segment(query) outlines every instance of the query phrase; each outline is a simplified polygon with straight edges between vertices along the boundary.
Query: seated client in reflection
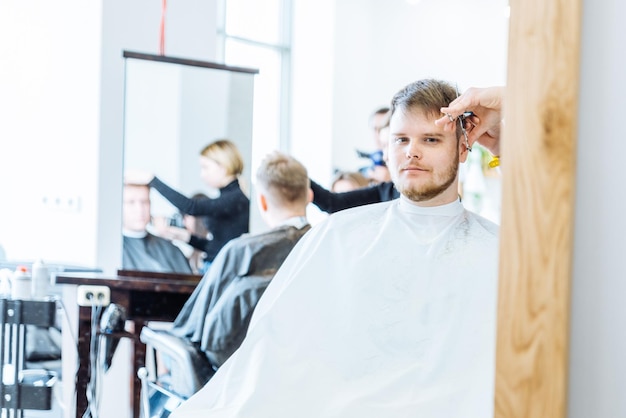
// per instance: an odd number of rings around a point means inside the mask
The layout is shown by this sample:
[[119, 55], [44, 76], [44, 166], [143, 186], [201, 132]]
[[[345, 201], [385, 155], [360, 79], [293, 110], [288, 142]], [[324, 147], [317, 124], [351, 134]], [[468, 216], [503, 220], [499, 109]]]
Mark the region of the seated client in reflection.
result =
[[170, 332], [195, 344], [203, 351], [214, 368], [219, 367], [239, 346], [245, 335], [252, 312], [267, 285], [292, 249], [310, 227], [306, 217], [306, 208], [312, 197], [306, 168], [294, 158], [275, 151], [263, 160], [257, 172], [257, 203], [263, 220], [272, 229], [258, 234], [246, 234], [229, 242], [218, 254], [212, 265], [178, 315]]
[[127, 171], [125, 175], [126, 181], [138, 184], [147, 184], [158, 192], [183, 213], [194, 216], [205, 216], [207, 227], [211, 234], [205, 237], [190, 235], [188, 243], [206, 254], [206, 261], [211, 263], [219, 251], [227, 242], [249, 231], [249, 224], [250, 204], [249, 199], [240, 187], [239, 178], [243, 171], [244, 167], [243, 159], [237, 147], [231, 140], [221, 139], [208, 144], [200, 153], [200, 174], [203, 181], [211, 188], [219, 190], [219, 196], [213, 198], [209, 197], [197, 199], [189, 198], [170, 187], [152, 174], [135, 171]]
[[150, 222], [151, 217], [150, 208], [149, 187], [145, 185], [125, 184], [123, 192], [123, 245], [122, 268], [128, 270], [137, 270], [159, 272], [171, 272], [191, 274], [191, 269], [187, 259], [181, 251], [169, 241], [149, 233], [146, 228]]

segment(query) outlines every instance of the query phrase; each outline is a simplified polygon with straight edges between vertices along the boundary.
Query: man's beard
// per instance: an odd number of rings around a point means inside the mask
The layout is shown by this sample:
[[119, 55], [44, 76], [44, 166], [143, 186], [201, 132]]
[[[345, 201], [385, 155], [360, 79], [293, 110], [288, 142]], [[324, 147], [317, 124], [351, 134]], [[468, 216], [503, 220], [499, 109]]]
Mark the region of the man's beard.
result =
[[443, 173], [436, 175], [436, 178], [432, 181], [426, 184], [417, 186], [412, 185], [409, 181], [404, 182], [398, 181], [394, 181], [395, 185], [399, 192], [412, 201], [417, 202], [427, 201], [432, 199], [446, 191], [455, 180], [457, 176], [459, 167], [459, 155], [457, 151], [454, 161]]

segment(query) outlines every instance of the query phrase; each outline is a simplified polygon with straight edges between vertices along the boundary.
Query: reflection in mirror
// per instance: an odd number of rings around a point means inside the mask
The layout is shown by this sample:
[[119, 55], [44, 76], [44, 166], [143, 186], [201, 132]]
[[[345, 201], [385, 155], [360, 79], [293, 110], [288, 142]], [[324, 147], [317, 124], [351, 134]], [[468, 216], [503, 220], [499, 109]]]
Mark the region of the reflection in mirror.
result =
[[[124, 142], [124, 169], [131, 183], [144, 184], [157, 176], [150, 184], [152, 189], [125, 186], [123, 204], [123, 252], [121, 268], [127, 270], [202, 274], [208, 263], [198, 262], [200, 247], [214, 238], [210, 220], [197, 210], [212, 211], [204, 202], [217, 203], [217, 198], [226, 196], [230, 189], [237, 188], [239, 210], [245, 213], [245, 226], [246, 232], [250, 206], [247, 191], [249, 186], [252, 143], [252, 113], [254, 76], [258, 71], [253, 69], [226, 66], [209, 62], [124, 51], [125, 65]], [[221, 178], [228, 180], [226, 184], [207, 184], [207, 173], [215, 162], [219, 163], [213, 169], [227, 168]], [[228, 171], [229, 161], [240, 161], [241, 167]], [[224, 222], [212, 222], [215, 230], [230, 222], [224, 218]], [[173, 262], [180, 254], [186, 263]], [[234, 146], [236, 157], [229, 150], [228, 145]], [[171, 193], [164, 192], [168, 185]], [[191, 219], [187, 215], [198, 215]], [[220, 147], [213, 146], [219, 141]], [[224, 144], [219, 139], [227, 139]]]

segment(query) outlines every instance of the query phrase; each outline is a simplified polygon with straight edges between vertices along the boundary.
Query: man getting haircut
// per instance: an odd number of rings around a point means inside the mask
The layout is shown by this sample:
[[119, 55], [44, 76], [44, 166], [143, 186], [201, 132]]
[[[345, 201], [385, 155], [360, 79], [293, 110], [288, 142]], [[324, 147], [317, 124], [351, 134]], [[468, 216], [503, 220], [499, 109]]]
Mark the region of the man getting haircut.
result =
[[453, 132], [435, 124], [443, 108], [456, 98], [455, 86], [443, 81], [428, 79], [415, 82], [400, 90], [392, 99], [387, 163], [400, 199], [348, 209], [334, 214], [308, 232], [289, 255], [255, 309], [245, 341], [204, 388], [174, 411], [172, 417], [337, 418], [419, 417], [424, 418], [483, 418], [493, 416], [498, 245], [497, 225], [463, 208], [457, 193], [459, 163], [465, 162], [468, 153], [459, 128]]

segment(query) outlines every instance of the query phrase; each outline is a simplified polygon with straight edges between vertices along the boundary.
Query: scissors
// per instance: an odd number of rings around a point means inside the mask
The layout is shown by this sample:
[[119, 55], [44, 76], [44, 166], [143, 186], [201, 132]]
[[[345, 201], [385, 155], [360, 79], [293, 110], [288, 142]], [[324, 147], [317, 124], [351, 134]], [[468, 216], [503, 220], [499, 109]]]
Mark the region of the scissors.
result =
[[[469, 143], [467, 132], [465, 128], [465, 119], [475, 114], [471, 111], [467, 111], [457, 117], [460, 122], [460, 127], [465, 139], [465, 143], [467, 150], [471, 152], [472, 149]], [[490, 168], [494, 168], [500, 166], [500, 159], [498, 155], [494, 155], [488, 165]], [[455, 85], [456, 89], [457, 99], [459, 96], [458, 85]], [[453, 121], [452, 115], [447, 114], [451, 122]]]
[[[468, 117], [473, 115], [473, 112], [469, 111], [467, 111], [457, 117], [459, 121], [461, 130], [464, 136], [466, 149], [471, 153], [472, 149], [469, 143], [468, 135], [466, 130], [465, 127], [465, 119]], [[455, 86], [456, 90], [457, 98], [460, 96], [458, 88], [458, 84], [456, 85]], [[450, 115], [447, 116], [451, 119], [452, 119]]]
[[[467, 136], [467, 132], [465, 129], [465, 118], [466, 118], [473, 115], [475, 113], [469, 112], [464, 112], [457, 117], [457, 118], [461, 127], [461, 132], [463, 132], [463, 137], [465, 137], [465, 149], [466, 147], [469, 152], [472, 152], [472, 148], [469, 143], [469, 139]], [[459, 91], [459, 85], [457, 84], [455, 85], [456, 91], [456, 95], [457, 99], [460, 96]], [[451, 123], [453, 120], [452, 116], [448, 115], [449, 118]]]

